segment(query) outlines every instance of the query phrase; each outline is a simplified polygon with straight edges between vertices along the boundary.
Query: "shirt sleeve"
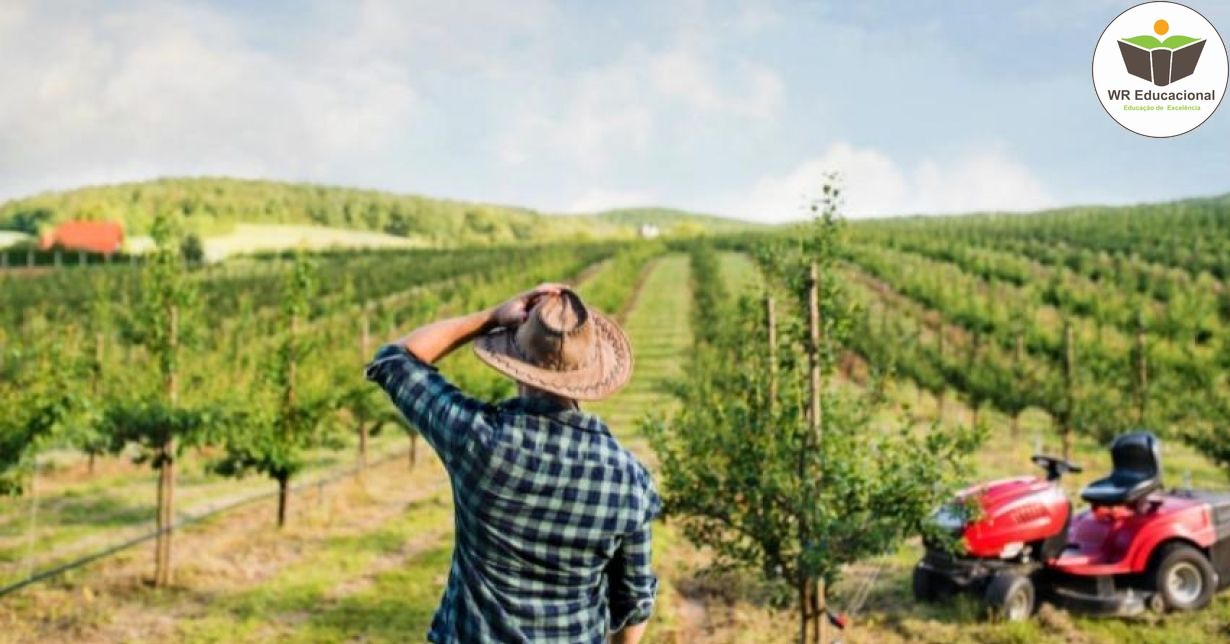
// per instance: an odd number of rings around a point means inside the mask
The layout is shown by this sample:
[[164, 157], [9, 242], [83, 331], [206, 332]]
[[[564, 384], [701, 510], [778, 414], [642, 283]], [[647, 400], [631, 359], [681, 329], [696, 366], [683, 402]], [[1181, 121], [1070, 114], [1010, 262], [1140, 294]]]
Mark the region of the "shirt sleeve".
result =
[[615, 633], [626, 627], [642, 623], [650, 618], [655, 601], [658, 585], [658, 581], [651, 568], [652, 519], [661, 511], [661, 501], [652, 486], [648, 490], [648, 506], [645, 520], [635, 531], [625, 537], [607, 568], [610, 615], [609, 631]]
[[365, 371], [366, 378], [378, 384], [384, 389], [398, 409], [439, 455], [445, 466], [451, 468], [469, 441], [488, 429], [487, 405], [465, 395], [441, 375], [435, 367], [421, 361], [402, 345], [388, 344], [379, 350]]

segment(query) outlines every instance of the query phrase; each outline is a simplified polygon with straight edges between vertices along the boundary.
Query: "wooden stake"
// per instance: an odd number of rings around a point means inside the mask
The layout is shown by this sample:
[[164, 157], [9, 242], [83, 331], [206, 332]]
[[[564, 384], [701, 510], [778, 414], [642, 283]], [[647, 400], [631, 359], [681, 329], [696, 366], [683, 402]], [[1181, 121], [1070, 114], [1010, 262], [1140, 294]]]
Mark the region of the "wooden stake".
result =
[[[368, 430], [365, 418], [358, 418], [359, 450], [357, 467], [360, 479], [366, 467], [368, 446]], [[370, 335], [369, 316], [365, 307], [361, 317], [360, 344], [360, 365], [370, 357]]]
[[808, 353], [809, 359], [809, 421], [815, 445], [819, 446], [822, 436], [822, 427], [823, 423], [821, 401], [820, 357], [821, 345], [821, 321], [819, 304], [820, 290], [817, 264], [812, 263], [810, 267], [808, 295], [809, 337]]
[[[1013, 372], [1016, 377], [1018, 387], [1023, 385], [1023, 380], [1022, 376], [1023, 366], [1023, 334], [1018, 330], [1015, 335], [1015, 340], [1013, 358]], [[1011, 424], [1011, 437], [1016, 438], [1019, 434], [1019, 430], [1020, 410], [1015, 410], [1012, 415]]]
[[1065, 320], [1064, 331], [1064, 369], [1066, 406], [1063, 416], [1061, 430], [1063, 460], [1070, 460], [1072, 447], [1072, 422], [1075, 410], [1075, 394], [1074, 390], [1075, 372], [1075, 346], [1072, 325]]
[[[300, 319], [298, 313], [292, 313], [290, 323], [290, 339], [287, 381], [287, 387], [284, 400], [282, 431], [288, 435], [292, 430], [290, 416], [294, 409], [297, 402], [296, 380], [298, 351], [297, 338], [300, 326]], [[289, 476], [285, 475], [275, 476], [279, 487], [277, 515], [277, 525], [279, 529], [285, 526], [289, 494]]]
[[1148, 379], [1146, 333], [1145, 329], [1143, 311], [1138, 311], [1137, 315], [1136, 336], [1136, 374], [1137, 421], [1138, 425], [1144, 426], [1148, 400]]
[[[810, 265], [808, 279], [808, 313], [809, 335], [808, 349], [809, 365], [809, 421], [811, 433], [810, 449], [820, 450], [823, 444], [823, 421], [821, 367], [821, 353], [823, 340], [820, 301], [821, 291], [818, 265], [814, 262]], [[827, 632], [824, 621], [819, 618], [825, 610], [824, 585], [811, 578], [808, 582], [811, 587], [811, 613], [809, 617], [814, 623], [814, 640], [823, 644], [827, 643]], [[806, 472], [805, 461], [800, 458], [800, 475], [804, 480], [812, 473]]]
[[36, 454], [33, 460], [30, 484], [30, 508], [27, 535], [27, 544], [25, 558], [26, 578], [32, 577], [34, 573], [33, 551], [36, 540], [39, 500], [38, 475], [38, 458]]
[[[171, 570], [171, 548], [174, 496], [174, 437], [170, 435], [158, 450], [159, 472], [157, 495], [158, 510], [156, 516], [157, 530], [154, 586], [165, 587], [170, 585], [172, 577]], [[168, 313], [168, 346], [172, 356], [170, 370], [165, 375], [165, 392], [169, 406], [173, 409], [178, 405], [178, 385], [177, 362], [174, 358], [178, 350], [179, 310], [177, 305], [171, 304]]]

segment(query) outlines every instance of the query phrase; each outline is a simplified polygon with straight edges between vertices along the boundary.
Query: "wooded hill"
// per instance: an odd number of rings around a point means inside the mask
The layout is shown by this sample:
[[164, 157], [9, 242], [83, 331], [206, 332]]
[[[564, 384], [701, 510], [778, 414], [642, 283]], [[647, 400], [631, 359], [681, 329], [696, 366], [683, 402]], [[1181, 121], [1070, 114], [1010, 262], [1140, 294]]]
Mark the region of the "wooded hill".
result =
[[128, 235], [146, 235], [157, 213], [182, 213], [196, 233], [206, 237], [228, 233], [238, 223], [315, 225], [385, 233], [420, 240], [433, 247], [582, 237], [633, 237], [642, 223], [656, 226], [662, 233], [727, 232], [755, 225], [745, 222], [663, 208], [621, 209], [587, 215], [551, 215], [520, 207], [474, 203], [378, 191], [312, 184], [210, 177], [206, 178], [171, 178], [140, 182], [87, 187], [12, 200], [0, 206], [0, 229], [17, 230], [33, 234], [66, 219], [121, 220]]

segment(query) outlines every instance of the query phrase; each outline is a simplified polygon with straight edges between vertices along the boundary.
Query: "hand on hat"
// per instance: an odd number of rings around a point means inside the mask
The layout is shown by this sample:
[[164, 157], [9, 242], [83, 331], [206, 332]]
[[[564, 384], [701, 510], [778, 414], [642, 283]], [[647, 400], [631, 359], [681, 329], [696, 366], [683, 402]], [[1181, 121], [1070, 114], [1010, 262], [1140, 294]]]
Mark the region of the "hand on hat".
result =
[[491, 318], [495, 326], [509, 328], [518, 326], [527, 319], [529, 312], [541, 297], [548, 295], [556, 295], [569, 288], [566, 284], [555, 283], [543, 283], [533, 289], [515, 296], [497, 307], [492, 311]]

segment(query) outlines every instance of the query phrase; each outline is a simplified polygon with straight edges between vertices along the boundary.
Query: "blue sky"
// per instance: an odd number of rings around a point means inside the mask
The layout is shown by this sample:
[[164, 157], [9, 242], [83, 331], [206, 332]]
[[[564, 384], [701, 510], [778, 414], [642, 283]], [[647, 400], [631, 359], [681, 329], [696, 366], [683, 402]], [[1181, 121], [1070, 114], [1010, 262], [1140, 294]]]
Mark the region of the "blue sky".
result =
[[[995, 209], [1022, 210], [1076, 203], [1128, 203], [1230, 191], [1230, 108], [1223, 108], [1194, 133], [1158, 141], [1127, 132], [1105, 115], [1090, 85], [1091, 50], [1105, 25], [1132, 2], [761, 2], [410, 2], [389, 0], [266, 2], [56, 1], [4, 0], [0, 16], [0, 199], [88, 183], [203, 174], [313, 181], [527, 206], [554, 212], [655, 204], [771, 221], [793, 218], [826, 170], [845, 173], [849, 212], [854, 216]], [[1188, 2], [1230, 36], [1230, 3]]]

